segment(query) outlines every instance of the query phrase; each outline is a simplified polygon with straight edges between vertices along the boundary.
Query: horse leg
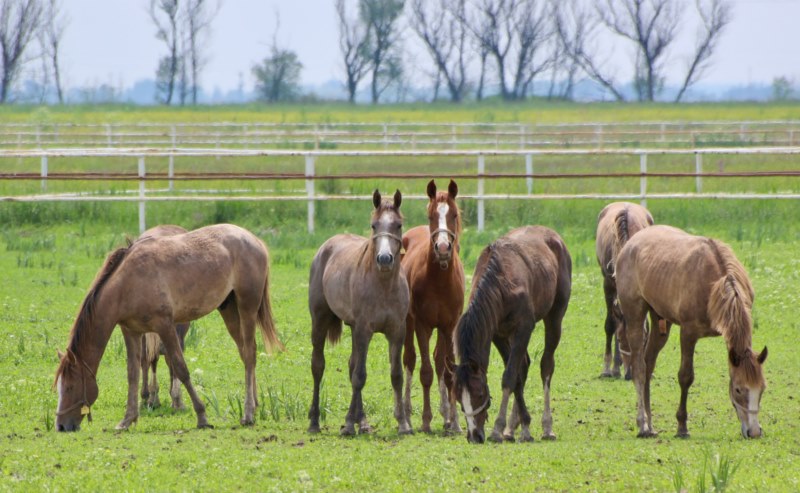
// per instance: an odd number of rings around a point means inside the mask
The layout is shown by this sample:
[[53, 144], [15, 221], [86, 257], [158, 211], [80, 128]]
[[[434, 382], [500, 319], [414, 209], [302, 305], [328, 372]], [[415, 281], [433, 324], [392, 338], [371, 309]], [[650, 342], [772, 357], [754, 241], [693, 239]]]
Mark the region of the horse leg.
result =
[[641, 438], [653, 437], [655, 434], [649, 424], [650, 422], [645, 404], [645, 389], [646, 375], [645, 346], [647, 338], [645, 326], [646, 306], [641, 300], [637, 300], [635, 306], [628, 307], [628, 313], [624, 313], [626, 322], [625, 327], [625, 336], [628, 342], [631, 353], [630, 360], [632, 377], [637, 394], [637, 424], [639, 431], [637, 436]]
[[433, 369], [430, 357], [430, 338], [432, 335], [432, 329], [427, 327], [417, 327], [416, 333], [419, 350], [421, 366], [420, 371], [420, 381], [423, 392], [423, 406], [421, 431], [431, 433], [431, 426], [432, 414], [430, 398], [430, 392], [433, 381]]
[[445, 430], [451, 432], [460, 434], [462, 430], [459, 423], [457, 412], [457, 397], [455, 393], [455, 378], [454, 373], [455, 363], [454, 348], [452, 336], [454, 330], [454, 326], [446, 327], [439, 327], [437, 338], [437, 345], [434, 351], [434, 359], [437, 365], [437, 373], [439, 376], [441, 400], [442, 405], [440, 409], [445, 421]]
[[[511, 349], [508, 339], [502, 338], [494, 338], [493, 342], [499, 353], [506, 369], [508, 368], [509, 358]], [[497, 425], [496, 422], [495, 427], [489, 437], [489, 440], [498, 443], [504, 440], [513, 440], [513, 434], [507, 433], [507, 429], [503, 429], [499, 434], [496, 429]], [[499, 420], [501, 414], [504, 420], [505, 420], [507, 401], [506, 393], [504, 387], [504, 398], [501, 407], [502, 412], [497, 419]]]
[[[621, 358], [619, 354], [619, 342], [615, 335], [617, 325], [614, 314], [614, 304], [616, 296], [616, 290], [614, 281], [604, 276], [604, 293], [607, 313], [606, 314], [604, 328], [606, 337], [605, 341], [604, 362], [604, 369], [600, 376], [603, 377], [620, 377], [620, 372]], [[613, 371], [611, 367], [612, 359], [612, 341], [614, 344]]]
[[689, 389], [694, 382], [693, 359], [697, 337], [686, 335], [689, 331], [684, 331], [682, 326], [681, 335], [681, 363], [678, 375], [679, 383], [681, 387], [681, 395], [679, 407], [676, 416], [678, 423], [677, 437], [684, 438], [688, 438], [689, 434], [687, 424], [688, 415], [687, 408], [687, 402]]
[[214, 428], [208, 422], [206, 414], [205, 406], [196, 391], [191, 382], [190, 373], [186, 364], [174, 326], [173, 322], [171, 318], [158, 322], [155, 326], [165, 348], [165, 354], [172, 362], [175, 374], [180, 381], [182, 382], [188, 393], [192, 402], [194, 410], [197, 416], [197, 428]]
[[[651, 330], [648, 337], [645, 351], [646, 377], [644, 402], [648, 419], [648, 425], [651, 430], [654, 430], [652, 423], [652, 415], [650, 399], [650, 390], [652, 377], [655, 367], [658, 355], [668, 340], [671, 323], [666, 323], [666, 331], [663, 335], [659, 330]], [[655, 313], [651, 313], [651, 326], [657, 326], [657, 321]]]
[[405, 408], [402, 401], [403, 379], [402, 350], [405, 337], [402, 329], [393, 331], [387, 331], [387, 338], [389, 342], [390, 371], [394, 397], [394, 415], [398, 423], [398, 434], [402, 435], [413, 433], [408, 416], [405, 412]]
[[326, 338], [330, 330], [341, 330], [341, 321], [326, 307], [312, 310], [312, 327], [311, 340], [312, 344], [311, 367], [313, 379], [313, 393], [312, 402], [308, 412], [308, 416], [310, 423], [308, 430], [309, 433], [315, 434], [320, 432], [319, 417], [320, 419], [320, 409], [319, 404], [321, 383], [325, 369], [325, 361], [324, 348]]
[[406, 328], [404, 341], [403, 362], [405, 370], [405, 387], [403, 403], [406, 415], [409, 420], [412, 413], [411, 394], [411, 388], [416, 362], [416, 354], [414, 344], [415, 327], [414, 320], [410, 312], [406, 319]]
[[[175, 377], [172, 363], [168, 355], [165, 354], [165, 361], [169, 370], [171, 386], [170, 388], [171, 406], [174, 410], [184, 410], [185, 406], [182, 400], [180, 381]], [[180, 344], [181, 350], [185, 352], [185, 339], [190, 327], [190, 323], [182, 323], [180, 324], [176, 324], [175, 328]]]
[[[149, 397], [149, 381], [148, 383], [149, 362], [147, 358], [146, 343], [146, 335], [140, 335], [140, 363], [142, 375], [141, 393], [142, 405], [146, 405]], [[124, 336], [124, 328], [123, 331]], [[127, 340], [126, 345], [127, 347]]]
[[[151, 409], [156, 408], [160, 406], [160, 402], [158, 394], [159, 390], [157, 375], [157, 368], [159, 356], [158, 352], [152, 355], [148, 355], [150, 360], [151, 376], [149, 386], [149, 396], [147, 404]], [[142, 352], [147, 352], [146, 349]]]
[[248, 310], [242, 300], [237, 296], [234, 300], [230, 300], [219, 310], [221, 314], [229, 333], [236, 343], [245, 368], [245, 400], [243, 414], [240, 420], [241, 424], [246, 426], [254, 424], [255, 401], [255, 370], [256, 356], [255, 337], [256, 309]]
[[[527, 347], [533, 330], [519, 325], [514, 331], [514, 338], [511, 345], [502, 379], [503, 398], [490, 440], [494, 441], [513, 440], [513, 430], [507, 429], [507, 412], [508, 400], [512, 392], [516, 390], [519, 385], [519, 380], [521, 373], [520, 369], [527, 359]], [[530, 417], [525, 409], [520, 407], [519, 412], [524, 426], [529, 425]], [[515, 399], [516, 405], [524, 406], [524, 401], [520, 402]], [[527, 423], [525, 420], [527, 414]], [[509, 434], [505, 435], [507, 430]]]
[[[367, 433], [371, 430], [368, 425], [363, 410], [363, 405], [361, 393], [366, 381], [367, 376], [366, 363], [368, 348], [372, 334], [369, 328], [361, 326], [355, 326], [352, 330], [352, 350], [349, 363], [349, 367], [352, 392], [351, 403], [346, 418], [344, 426], [340, 429], [340, 434], [344, 436], [351, 436], [356, 434], [355, 425], [358, 422], [360, 426], [360, 432]], [[366, 429], [363, 425], [367, 424]]]
[[128, 393], [125, 417], [121, 421], [115, 428], [121, 430], [129, 429], [130, 425], [138, 420], [139, 413], [138, 406], [138, 396], [139, 372], [141, 361], [141, 346], [142, 338], [140, 334], [135, 334], [131, 332], [126, 327], [121, 326], [127, 353]]

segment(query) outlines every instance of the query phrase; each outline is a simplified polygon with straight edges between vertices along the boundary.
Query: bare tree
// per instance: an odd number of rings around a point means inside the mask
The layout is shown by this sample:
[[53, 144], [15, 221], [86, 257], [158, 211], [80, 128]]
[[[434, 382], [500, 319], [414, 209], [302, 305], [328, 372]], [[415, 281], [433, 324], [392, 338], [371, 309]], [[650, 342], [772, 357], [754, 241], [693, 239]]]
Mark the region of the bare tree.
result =
[[[466, 22], [470, 30], [487, 52], [495, 61], [502, 98], [508, 100], [524, 99], [531, 89], [534, 78], [549, 67], [552, 62], [550, 55], [546, 53], [546, 45], [553, 34], [548, 22], [548, 13], [545, 2], [538, 0], [480, 0], [476, 7], [477, 13]], [[545, 53], [544, 57], [539, 55]]]
[[467, 29], [464, 23], [466, 4], [465, 0], [439, 0], [435, 2], [428, 0], [413, 0], [411, 26], [423, 42], [433, 60], [436, 70], [436, 94], [442, 77], [447, 86], [452, 102], [459, 102], [464, 98], [467, 86], [467, 64], [468, 48]]
[[59, 104], [64, 104], [64, 97], [59, 56], [61, 47], [61, 43], [66, 27], [68, 20], [61, 10], [62, 6], [59, 0], [47, 0], [43, 10], [43, 18], [41, 28], [39, 32], [44, 77], [48, 81], [44, 86], [49, 86], [49, 75], [52, 73], [54, 87]]
[[368, 49], [372, 79], [371, 84], [371, 97], [373, 105], [378, 102], [381, 94], [392, 82], [399, 72], [401, 58], [397, 52], [395, 45], [399, 35], [398, 21], [403, 10], [405, 0], [359, 0], [359, 14], [362, 21], [367, 27], [368, 39]]
[[635, 87], [640, 100], [653, 101], [664, 84], [663, 66], [668, 47], [672, 44], [676, 37], [677, 31], [682, 15], [682, 6], [680, 1], [674, 0], [606, 0], [604, 7], [598, 6], [598, 13], [603, 23], [614, 33], [632, 42], [636, 47]]
[[178, 0], [151, 0], [149, 10], [150, 16], [156, 27], [156, 37], [165, 43], [169, 53], [160, 59], [156, 76], [157, 97], [163, 104], [170, 105], [174, 96], [176, 81], [180, 70], [181, 58], [178, 48], [179, 37], [178, 22]]
[[42, 15], [42, 6], [40, 0], [0, 0], [0, 104], [8, 102], [11, 88], [23, 65], [26, 61], [25, 56], [26, 49], [40, 27]]
[[221, 3], [207, 0], [187, 0], [185, 11], [185, 19], [186, 55], [188, 67], [189, 90], [192, 104], [197, 104], [200, 75], [206, 61], [203, 55], [201, 42], [203, 38], [210, 30], [211, 24], [221, 8]]
[[348, 100], [351, 104], [355, 102], [355, 97], [358, 85], [367, 73], [369, 65], [368, 40], [367, 27], [356, 19], [349, 19], [346, 13], [345, 0], [336, 0], [336, 7], [339, 24], [339, 44], [344, 63], [347, 81]]
[[710, 59], [714, 52], [721, 34], [731, 19], [731, 5], [725, 0], [710, 0], [709, 5], [704, 5], [702, 0], [696, 0], [695, 3], [701, 22], [697, 37], [694, 55], [689, 65], [682, 85], [676, 97], [675, 102], [679, 102], [688, 88], [698, 80], [710, 63]]
[[[587, 35], [591, 33], [596, 22], [592, 22], [591, 11], [583, 8], [583, 4], [578, 0], [551, 0], [552, 17], [556, 39], [554, 43], [553, 65], [551, 71], [551, 81], [548, 98], [557, 97], [564, 99], [572, 99], [577, 76], [581, 69], [580, 58], [576, 55], [585, 49]], [[557, 92], [558, 78], [562, 78], [561, 89]]]

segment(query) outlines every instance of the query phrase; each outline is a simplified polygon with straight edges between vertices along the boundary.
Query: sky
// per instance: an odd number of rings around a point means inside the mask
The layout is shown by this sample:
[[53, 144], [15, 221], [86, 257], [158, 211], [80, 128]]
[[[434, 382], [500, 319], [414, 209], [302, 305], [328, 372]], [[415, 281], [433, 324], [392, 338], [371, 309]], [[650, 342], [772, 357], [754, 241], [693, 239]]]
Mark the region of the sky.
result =
[[[319, 85], [332, 79], [343, 80], [338, 43], [338, 29], [333, 0], [222, 0], [222, 6], [214, 20], [205, 44], [207, 63], [202, 75], [201, 85], [210, 93], [217, 89], [224, 91], [235, 89], [241, 84], [247, 91], [254, 85], [250, 67], [266, 57], [275, 36], [279, 45], [296, 51], [303, 65], [302, 84]], [[166, 53], [163, 43], [155, 38], [155, 28], [148, 14], [149, 0], [62, 0], [68, 23], [63, 39], [62, 68], [67, 88], [108, 84], [118, 88], [128, 88], [137, 80], [153, 78], [158, 59]], [[733, 18], [721, 40], [713, 63], [701, 83], [733, 86], [755, 83], [770, 84], [775, 77], [785, 76], [800, 85], [800, 0], [733, 0]], [[426, 77], [429, 60], [421, 49], [412, 45], [408, 50], [412, 68], [417, 66], [413, 80]], [[624, 76], [631, 56], [622, 48], [609, 55], [608, 63]], [[675, 68], [685, 62], [680, 53], [692, 48], [688, 46], [675, 46]], [[679, 70], [671, 70], [668, 79], [676, 84]], [[403, 37], [409, 41], [416, 41], [412, 31], [407, 30]], [[276, 34], [276, 13], [280, 14], [280, 27]]]

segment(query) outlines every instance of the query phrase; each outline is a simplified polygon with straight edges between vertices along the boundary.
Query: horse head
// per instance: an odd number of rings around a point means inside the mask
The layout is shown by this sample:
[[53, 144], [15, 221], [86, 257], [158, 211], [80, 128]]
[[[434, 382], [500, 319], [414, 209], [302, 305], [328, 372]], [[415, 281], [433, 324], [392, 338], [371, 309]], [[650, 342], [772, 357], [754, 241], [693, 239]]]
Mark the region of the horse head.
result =
[[491, 400], [486, 373], [475, 361], [459, 364], [456, 370], [456, 393], [467, 421], [467, 438], [469, 443], [483, 443], [485, 439], [484, 425], [488, 417], [488, 409], [491, 404]]
[[88, 419], [91, 423], [91, 405], [96, 401], [99, 392], [95, 374], [83, 360], [78, 358], [72, 351], [68, 350], [66, 354], [59, 352], [59, 358], [61, 362], [56, 374], [56, 387], [58, 394], [58, 404], [56, 416], [56, 430], [60, 432], [65, 431], [78, 431], [84, 416], [88, 416]]
[[380, 192], [376, 189], [373, 195], [373, 203], [375, 208], [373, 212], [371, 225], [372, 231], [371, 240], [374, 246], [375, 258], [378, 269], [383, 272], [392, 271], [397, 263], [399, 266], [399, 256], [402, 244], [402, 235], [403, 217], [400, 211], [402, 196], [399, 190], [394, 194], [393, 201], [382, 201]]
[[733, 348], [729, 352], [729, 371], [730, 377], [729, 392], [731, 400], [741, 424], [741, 432], [744, 438], [758, 438], [763, 434], [758, 419], [761, 398], [766, 387], [762, 366], [769, 354], [765, 346], [760, 354], [756, 354], [750, 349], [745, 350], [744, 354], [738, 354]]
[[427, 186], [427, 194], [430, 200], [427, 209], [429, 221], [430, 235], [435, 259], [439, 262], [441, 268], [446, 270], [455, 250], [459, 249], [457, 241], [461, 226], [458, 208], [455, 201], [458, 191], [456, 181], [450, 180], [447, 192], [437, 192], [436, 183], [432, 179]]

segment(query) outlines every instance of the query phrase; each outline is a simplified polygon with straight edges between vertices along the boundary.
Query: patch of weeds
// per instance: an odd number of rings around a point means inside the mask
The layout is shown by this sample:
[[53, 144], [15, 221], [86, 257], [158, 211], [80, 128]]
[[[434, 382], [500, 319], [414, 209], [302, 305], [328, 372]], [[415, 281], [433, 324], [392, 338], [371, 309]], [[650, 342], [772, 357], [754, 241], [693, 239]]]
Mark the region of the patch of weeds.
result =
[[201, 387], [200, 391], [205, 401], [207, 407], [211, 407], [215, 412], [218, 417], [222, 418], [223, 416], [221, 412], [219, 401], [215, 393], [212, 389], [210, 395], [203, 389]]
[[238, 393], [234, 394], [229, 393], [227, 397], [229, 408], [231, 415], [241, 421], [243, 414], [243, 406], [241, 397]]

